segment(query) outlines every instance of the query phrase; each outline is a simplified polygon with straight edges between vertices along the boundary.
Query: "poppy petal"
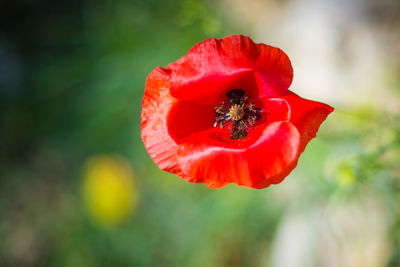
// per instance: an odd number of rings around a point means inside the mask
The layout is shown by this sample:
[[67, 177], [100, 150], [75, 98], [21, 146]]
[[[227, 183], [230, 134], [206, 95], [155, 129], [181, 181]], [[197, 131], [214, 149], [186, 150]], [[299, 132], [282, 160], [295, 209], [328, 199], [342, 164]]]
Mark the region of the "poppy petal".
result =
[[176, 153], [178, 148], [177, 144], [175, 142], [171, 137], [168, 132], [167, 118], [172, 108], [176, 104], [177, 100], [170, 95], [169, 90], [169, 72], [158, 66], [147, 78], [145, 92], [142, 103], [141, 126], [141, 136], [146, 149], [153, 160], [159, 167], [160, 169], [177, 174], [177, 175], [181, 174], [181, 169], [179, 165]]
[[213, 127], [213, 125], [215, 118], [215, 110], [213, 105], [202, 105], [186, 101], [178, 101], [171, 110], [171, 111], [168, 117], [168, 123], [169, 133], [175, 141], [175, 142], [179, 144], [181, 140], [189, 136], [194, 133], [203, 131]]
[[262, 113], [265, 118], [268, 122], [282, 121], [286, 121], [289, 120], [290, 116], [290, 109], [289, 105], [284, 99], [280, 98], [264, 98], [259, 102], [262, 102]]
[[288, 89], [292, 81], [293, 75], [293, 71], [289, 58], [281, 49], [263, 44], [256, 44], [248, 37], [237, 35], [233, 35], [222, 39], [208, 39], [198, 44], [191, 49], [188, 54], [176, 62], [168, 66], [167, 69], [171, 70], [171, 95], [182, 100], [187, 100], [199, 103], [207, 104], [214, 103], [217, 98], [231, 89], [240, 88], [250, 93], [250, 96], [267, 97], [275, 97], [284, 94]]
[[318, 102], [310, 100], [304, 99], [292, 92], [289, 92], [288, 94], [282, 97], [288, 104], [290, 108], [290, 120], [296, 127], [299, 131], [301, 136], [301, 151], [305, 151], [304, 150], [307, 144], [311, 139], [315, 137], [318, 131], [321, 124], [334, 109], [328, 105]]
[[227, 184], [232, 183], [248, 187], [263, 188], [275, 182], [276, 177], [279, 177], [282, 173], [286, 173], [288, 167], [292, 166], [298, 157], [298, 149], [300, 142], [300, 136], [298, 131], [290, 122], [280, 121], [281, 122], [265, 123], [260, 136], [254, 143], [248, 146], [238, 147], [227, 147], [226, 144], [210, 137], [209, 133], [202, 132], [192, 136], [180, 145], [178, 152], [180, 164], [186, 180], [192, 182], [202, 182], [212, 188], [219, 188]]

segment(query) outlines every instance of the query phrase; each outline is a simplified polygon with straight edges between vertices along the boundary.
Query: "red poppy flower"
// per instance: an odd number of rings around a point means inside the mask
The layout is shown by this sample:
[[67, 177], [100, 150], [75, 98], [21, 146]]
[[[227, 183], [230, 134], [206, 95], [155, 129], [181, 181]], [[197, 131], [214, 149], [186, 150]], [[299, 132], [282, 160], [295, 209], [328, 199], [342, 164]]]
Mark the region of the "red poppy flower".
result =
[[333, 110], [329, 105], [304, 99], [288, 90], [293, 78], [292, 66], [286, 54], [278, 48], [262, 44], [256, 44], [246, 36], [235, 35], [220, 39], [208, 39], [194, 46], [184, 57], [164, 68], [158, 67], [148, 76], [142, 106], [141, 134], [145, 147], [153, 160], [161, 169], [175, 174], [188, 182], [203, 183], [212, 188], [220, 188], [230, 183], [253, 188], [264, 188], [272, 184], [280, 183], [295, 167], [299, 157], [310, 140], [315, 137], [320, 125]]

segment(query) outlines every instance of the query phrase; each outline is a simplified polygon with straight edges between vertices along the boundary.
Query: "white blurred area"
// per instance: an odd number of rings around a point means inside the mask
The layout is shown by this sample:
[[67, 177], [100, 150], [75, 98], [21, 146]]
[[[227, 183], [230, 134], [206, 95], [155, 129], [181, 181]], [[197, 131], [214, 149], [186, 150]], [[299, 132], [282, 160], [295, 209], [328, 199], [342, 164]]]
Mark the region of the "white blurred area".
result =
[[336, 107], [343, 108], [356, 105], [363, 106], [367, 105], [393, 112], [400, 112], [400, 94], [391, 89], [398, 82], [392, 76], [399, 71], [400, 45], [398, 45], [400, 40], [399, 14], [392, 12], [399, 9], [400, 1], [396, 0], [294, 0], [275, 1], [267, 0], [221, 0], [224, 12], [234, 23], [244, 29], [248, 29], [255, 42], [261, 42], [282, 48], [290, 57], [294, 70], [294, 78], [291, 90], [306, 98], [326, 102]]
[[282, 267], [376, 267], [386, 266], [391, 250], [387, 230], [390, 225], [390, 216], [382, 201], [376, 197], [376, 192], [369, 192], [363, 197], [344, 202], [321, 203], [306, 209], [301, 209], [297, 206], [289, 210], [281, 222], [273, 242], [271, 252], [267, 254], [263, 266]]
[[[294, 79], [290, 89], [304, 98], [324, 102], [337, 108], [331, 116], [337, 128], [341, 121], [340, 113], [350, 113], [359, 108], [367, 107], [380, 114], [400, 114], [399, 76], [400, 68], [400, 0], [352, 0], [286, 0], [282, 1], [254, 0], [222, 0], [218, 2], [226, 16], [237, 25], [242, 24], [243, 34], [251, 36], [255, 42], [260, 42], [279, 47], [287, 53], [291, 60], [294, 71]], [[262, 266], [283, 267], [379, 267], [388, 265], [388, 258], [392, 252], [388, 230], [393, 222], [389, 211], [380, 197], [383, 192], [373, 191], [366, 191], [350, 200], [315, 203], [311, 205], [302, 205], [296, 202], [301, 198], [306, 186], [297, 180], [299, 174], [295, 171], [286, 181], [279, 185], [279, 189], [272, 189], [277, 201], [293, 207], [288, 209], [278, 228], [270, 247], [266, 248], [265, 256], [262, 261]]]

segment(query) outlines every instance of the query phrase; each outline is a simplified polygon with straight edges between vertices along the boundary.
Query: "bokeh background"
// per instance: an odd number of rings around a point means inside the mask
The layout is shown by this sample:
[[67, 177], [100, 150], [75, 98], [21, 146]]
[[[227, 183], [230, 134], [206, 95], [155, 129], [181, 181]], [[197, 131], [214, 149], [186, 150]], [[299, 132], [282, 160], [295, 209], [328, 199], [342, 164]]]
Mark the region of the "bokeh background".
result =
[[[0, 171], [0, 266], [191, 266], [352, 267], [400, 266], [400, 2], [396, 0], [209, 0], [72, 0], [66, 1], [16, 0], [0, 2]], [[279, 185], [262, 190], [252, 190], [231, 185], [219, 190], [212, 190], [201, 184], [191, 184], [159, 170], [146, 153], [140, 138], [140, 114], [146, 76], [158, 65], [165, 66], [181, 57], [195, 44], [209, 37], [221, 38], [230, 34], [244, 34], [256, 41], [280, 47], [290, 56], [295, 76], [291, 89], [303, 97], [325, 102], [337, 108], [322, 126], [317, 138], [311, 141], [295, 170]]]

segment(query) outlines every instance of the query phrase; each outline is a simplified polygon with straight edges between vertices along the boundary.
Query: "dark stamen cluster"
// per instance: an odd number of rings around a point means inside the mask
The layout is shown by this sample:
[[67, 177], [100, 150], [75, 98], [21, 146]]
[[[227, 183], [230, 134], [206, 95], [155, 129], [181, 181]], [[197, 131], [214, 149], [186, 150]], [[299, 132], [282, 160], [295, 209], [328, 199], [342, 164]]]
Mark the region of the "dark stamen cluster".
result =
[[230, 139], [241, 139], [245, 137], [248, 133], [250, 129], [254, 126], [255, 122], [261, 118], [261, 109], [255, 107], [255, 104], [251, 102], [247, 96], [244, 96], [244, 91], [240, 89], [233, 89], [226, 93], [228, 100], [224, 100], [219, 106], [215, 107], [216, 113], [214, 127], [218, 125], [223, 128], [227, 122], [232, 122], [231, 128], [231, 132]]

